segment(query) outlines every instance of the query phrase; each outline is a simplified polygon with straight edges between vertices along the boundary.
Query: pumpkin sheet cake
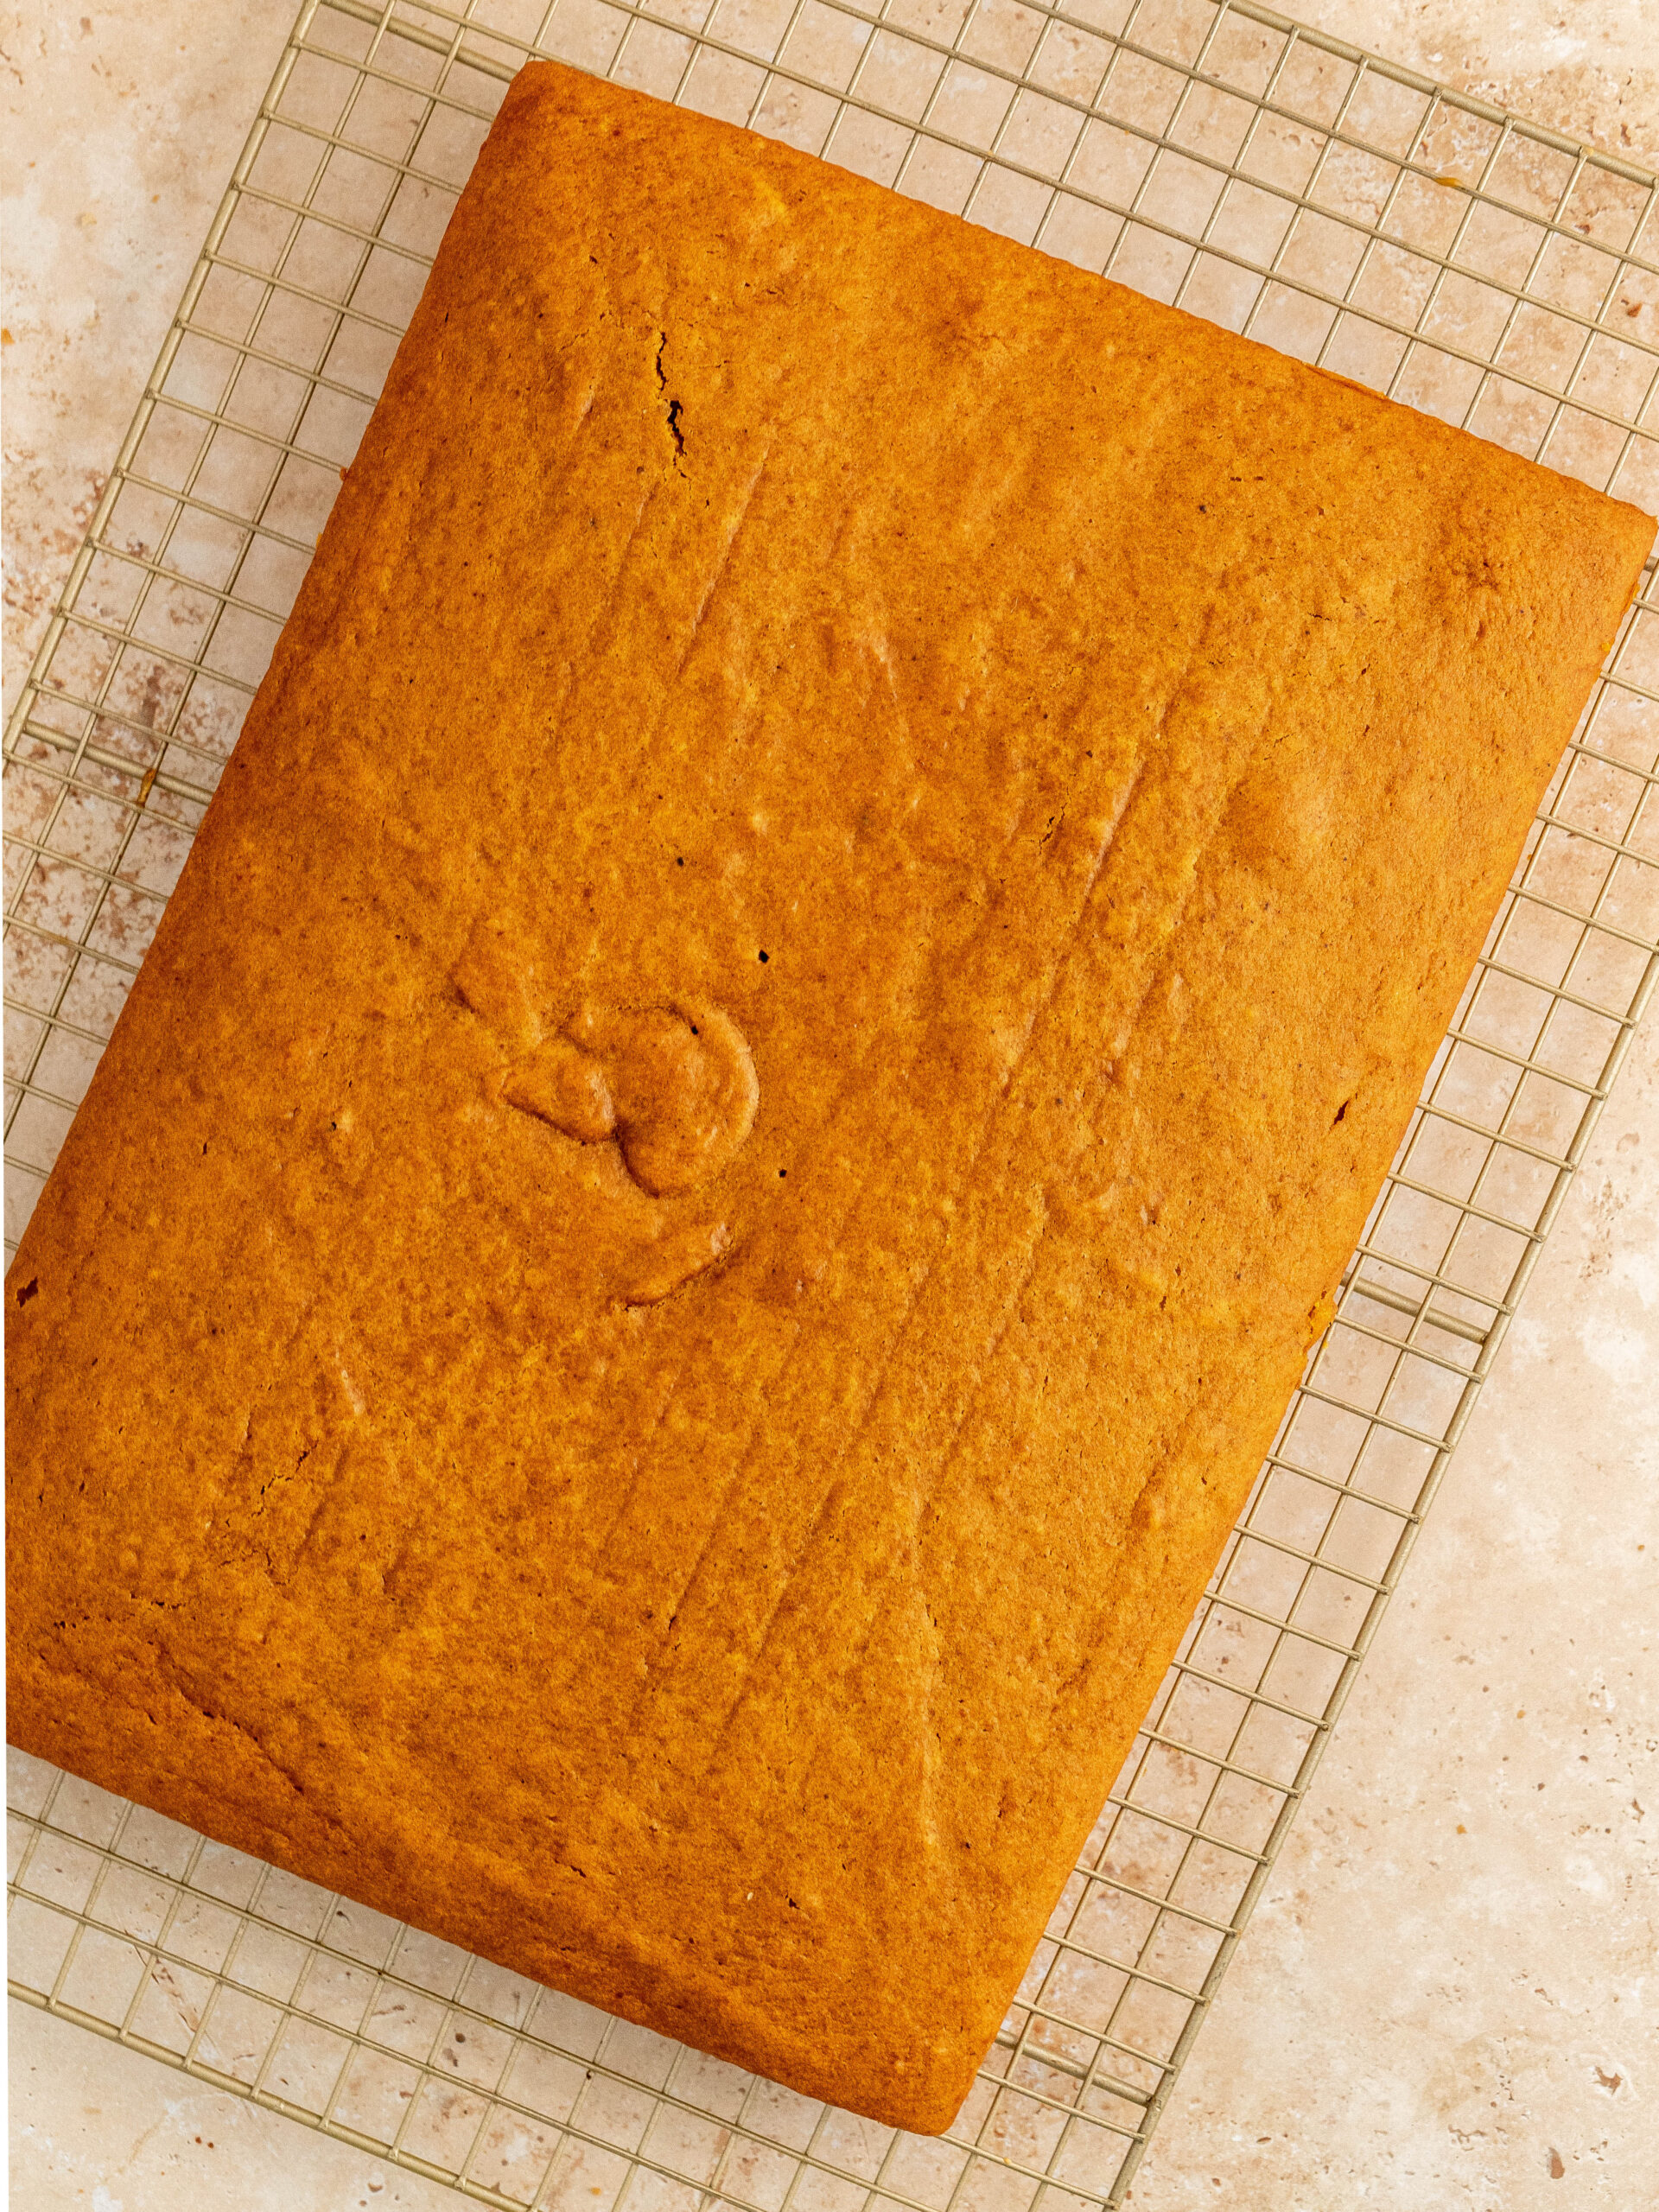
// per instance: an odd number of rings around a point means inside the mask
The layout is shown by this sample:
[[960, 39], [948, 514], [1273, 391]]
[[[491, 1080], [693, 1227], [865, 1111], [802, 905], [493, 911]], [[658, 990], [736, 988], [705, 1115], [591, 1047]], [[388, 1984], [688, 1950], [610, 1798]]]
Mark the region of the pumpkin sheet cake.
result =
[[1267, 1449], [1654, 536], [1649, 518], [1471, 437], [771, 142], [539, 63], [510, 88], [185, 873], [9, 1278], [10, 1732], [22, 1745], [183, 1821], [635, 2021], [887, 2122], [938, 2131], [958, 2110]]

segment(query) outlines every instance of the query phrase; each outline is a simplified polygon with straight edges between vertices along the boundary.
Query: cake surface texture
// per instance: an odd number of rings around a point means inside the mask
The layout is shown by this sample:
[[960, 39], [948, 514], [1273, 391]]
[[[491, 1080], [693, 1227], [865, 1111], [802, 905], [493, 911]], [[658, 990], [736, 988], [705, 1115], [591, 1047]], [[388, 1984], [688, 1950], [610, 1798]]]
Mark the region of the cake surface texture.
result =
[[10, 1715], [14, 1740], [122, 1794], [613, 2012], [879, 2120], [937, 2131], [965, 2095], [1269, 1444], [1653, 538], [1648, 518], [1491, 446], [781, 146], [542, 63], [509, 89], [204, 827], [9, 1278]]

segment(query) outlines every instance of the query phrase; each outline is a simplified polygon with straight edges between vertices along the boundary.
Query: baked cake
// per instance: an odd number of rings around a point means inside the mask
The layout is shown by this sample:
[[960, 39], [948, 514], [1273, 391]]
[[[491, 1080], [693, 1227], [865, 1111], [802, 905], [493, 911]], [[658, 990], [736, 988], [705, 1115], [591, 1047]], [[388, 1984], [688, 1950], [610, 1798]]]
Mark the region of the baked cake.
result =
[[1654, 535], [1649, 518], [1438, 423], [763, 139], [544, 64], [508, 92], [195, 849], [10, 1276], [10, 1726], [20, 1745], [184, 1821], [601, 2005], [845, 2107], [926, 2132], [957, 2111], [1268, 1447]]

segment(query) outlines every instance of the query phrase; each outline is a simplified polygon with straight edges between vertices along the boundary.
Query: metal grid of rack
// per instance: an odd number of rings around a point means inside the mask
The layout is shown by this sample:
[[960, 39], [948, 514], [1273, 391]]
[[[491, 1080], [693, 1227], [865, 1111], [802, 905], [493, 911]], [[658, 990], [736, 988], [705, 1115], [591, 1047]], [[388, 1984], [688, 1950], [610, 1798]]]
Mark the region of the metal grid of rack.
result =
[[[7, 731], [7, 1242], [15, 1243], [153, 932], [505, 81], [535, 52], [753, 127], [1326, 366], [1647, 505], [1659, 507], [1659, 184], [1651, 175], [1233, 0], [471, 0], [455, 8], [306, 0]], [[958, 2122], [929, 2142], [837, 2113], [532, 1986], [16, 1754], [11, 1777], [13, 1993], [498, 2206], [674, 2212], [721, 2202], [764, 2212], [1080, 2212], [1119, 2202], [1303, 1794], [1659, 972], [1659, 587], [1653, 569], [1567, 757], [1274, 1448]]]

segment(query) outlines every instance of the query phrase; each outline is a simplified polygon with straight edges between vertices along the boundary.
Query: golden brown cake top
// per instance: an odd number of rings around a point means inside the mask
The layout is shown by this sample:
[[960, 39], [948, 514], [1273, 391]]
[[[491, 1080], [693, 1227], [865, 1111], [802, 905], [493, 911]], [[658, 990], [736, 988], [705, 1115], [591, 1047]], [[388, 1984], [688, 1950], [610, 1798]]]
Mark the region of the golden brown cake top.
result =
[[223, 786], [11, 1276], [11, 1716], [21, 1742], [188, 1821], [663, 2031], [906, 2126], [943, 2126], [968, 2087], [1257, 1465], [1653, 534], [1636, 512], [1208, 327], [747, 135], [540, 65], [508, 93]]

